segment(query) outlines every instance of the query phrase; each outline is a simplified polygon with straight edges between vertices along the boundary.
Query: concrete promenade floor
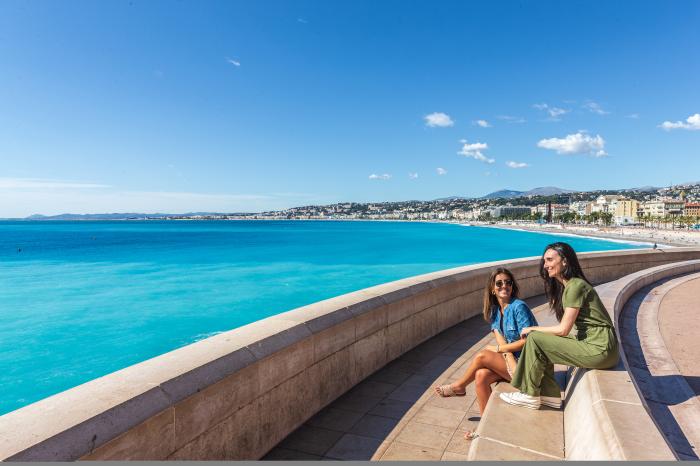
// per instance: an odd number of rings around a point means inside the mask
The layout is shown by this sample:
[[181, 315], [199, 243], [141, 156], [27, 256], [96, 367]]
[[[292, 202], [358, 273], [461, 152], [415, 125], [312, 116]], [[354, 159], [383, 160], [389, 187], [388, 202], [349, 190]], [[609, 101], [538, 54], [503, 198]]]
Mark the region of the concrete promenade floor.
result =
[[700, 353], [700, 304], [697, 299], [700, 294], [700, 273], [690, 276], [668, 279], [643, 288], [632, 297], [626, 306], [621, 324], [623, 346], [634, 377], [643, 394], [652, 416], [681, 460], [697, 460], [700, 455], [700, 365], [697, 360]]
[[[320, 412], [281, 442], [262, 459], [271, 460], [466, 460], [470, 442], [463, 438], [465, 431], [475, 429], [480, 417], [473, 384], [469, 385], [466, 396], [445, 398], [435, 395], [433, 386], [456, 380], [465, 371], [475, 354], [486, 345], [493, 342], [488, 326], [481, 316], [476, 316], [437, 335], [385, 366]], [[546, 325], [555, 322], [542, 295], [527, 300], [540, 323]]]

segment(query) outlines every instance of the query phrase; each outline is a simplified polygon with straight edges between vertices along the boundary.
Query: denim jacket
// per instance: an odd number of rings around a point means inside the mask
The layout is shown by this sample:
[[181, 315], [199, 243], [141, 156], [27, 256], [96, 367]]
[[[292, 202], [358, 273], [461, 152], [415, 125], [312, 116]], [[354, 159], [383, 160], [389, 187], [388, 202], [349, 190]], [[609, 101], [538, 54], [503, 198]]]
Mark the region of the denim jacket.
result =
[[[504, 310], [503, 319], [498, 306], [493, 306], [491, 316], [491, 329], [496, 330], [503, 335], [508, 344], [509, 343], [519, 340], [521, 331], [526, 327], [537, 326], [537, 322], [532, 312], [525, 302], [519, 299], [513, 299]], [[519, 357], [520, 351], [513, 353], [515, 357]], [[501, 320], [503, 320], [502, 327], [501, 326]]]

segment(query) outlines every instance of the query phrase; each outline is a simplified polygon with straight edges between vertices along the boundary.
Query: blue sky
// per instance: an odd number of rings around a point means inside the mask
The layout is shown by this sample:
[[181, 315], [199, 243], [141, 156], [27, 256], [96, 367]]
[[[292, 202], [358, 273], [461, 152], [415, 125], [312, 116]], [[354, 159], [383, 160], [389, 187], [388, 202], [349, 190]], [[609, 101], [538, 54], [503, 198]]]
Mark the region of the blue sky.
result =
[[429, 199], [455, 195], [478, 196], [503, 188], [525, 190], [544, 185], [583, 190], [677, 183], [700, 179], [700, 91], [700, 3], [696, 1], [653, 2], [343, 1], [19, 1], [0, 1], [0, 217], [26, 216], [34, 213], [254, 211], [320, 203]]

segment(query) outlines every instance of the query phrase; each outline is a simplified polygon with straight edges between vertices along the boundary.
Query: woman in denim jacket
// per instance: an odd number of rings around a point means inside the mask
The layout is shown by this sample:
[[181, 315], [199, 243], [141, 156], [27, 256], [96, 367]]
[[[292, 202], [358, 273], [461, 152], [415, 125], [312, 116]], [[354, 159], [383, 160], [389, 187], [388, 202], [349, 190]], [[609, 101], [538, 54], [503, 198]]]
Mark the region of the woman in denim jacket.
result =
[[[474, 381], [476, 394], [481, 414], [483, 414], [491, 392], [491, 384], [500, 381], [510, 381], [515, 370], [520, 352], [526, 341], [520, 337], [522, 329], [537, 325], [537, 321], [526, 303], [518, 298], [519, 288], [512, 273], [506, 268], [497, 268], [491, 273], [484, 291], [483, 310], [484, 319], [491, 324], [491, 329], [496, 340], [496, 345], [489, 345], [477, 354], [462, 377], [454, 383], [435, 387], [436, 393], [444, 397], [465, 395], [467, 385]], [[465, 438], [471, 440], [477, 436], [471, 431], [466, 433]]]

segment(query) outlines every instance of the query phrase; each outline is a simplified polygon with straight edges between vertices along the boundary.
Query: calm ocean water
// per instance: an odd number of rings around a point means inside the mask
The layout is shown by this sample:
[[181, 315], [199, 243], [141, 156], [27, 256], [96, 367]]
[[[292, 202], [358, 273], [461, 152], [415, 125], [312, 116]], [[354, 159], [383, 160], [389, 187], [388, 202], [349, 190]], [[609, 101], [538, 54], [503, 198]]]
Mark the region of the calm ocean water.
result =
[[597, 240], [445, 224], [382, 222], [252, 221], [132, 221], [126, 222], [0, 222], [0, 415], [82, 383], [187, 344], [299, 306], [385, 282], [442, 269], [486, 261], [539, 255], [546, 244], [559, 239], [569, 242], [578, 251], [625, 249], [643, 246]]

